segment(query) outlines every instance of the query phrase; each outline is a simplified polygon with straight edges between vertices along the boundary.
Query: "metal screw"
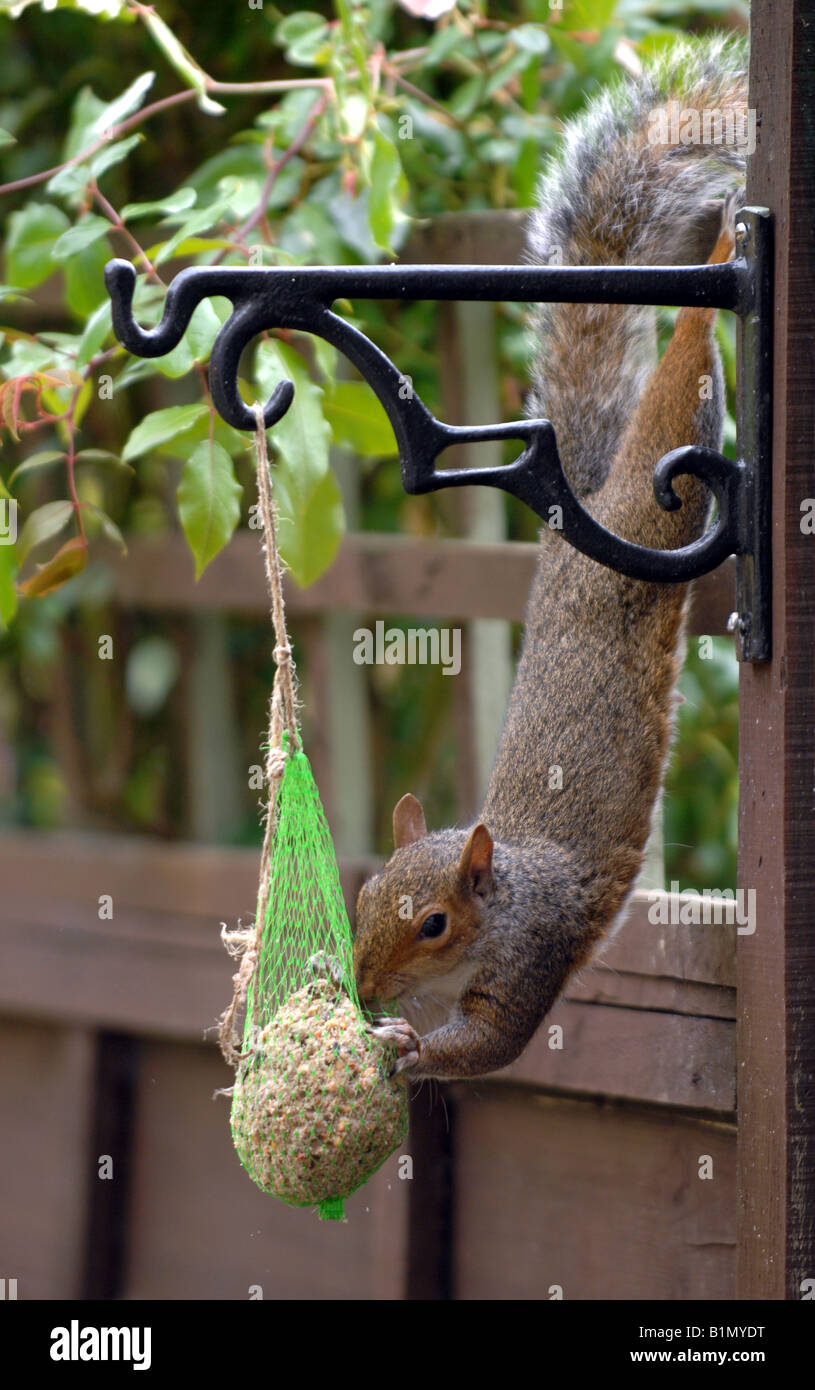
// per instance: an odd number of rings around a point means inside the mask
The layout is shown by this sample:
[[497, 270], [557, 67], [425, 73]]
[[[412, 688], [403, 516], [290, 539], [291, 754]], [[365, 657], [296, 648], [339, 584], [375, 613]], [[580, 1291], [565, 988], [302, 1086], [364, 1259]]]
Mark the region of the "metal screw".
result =
[[743, 244], [747, 242], [749, 238], [749, 229], [746, 223], [740, 222], [736, 224], [735, 231], [735, 236], [736, 240], [739, 244]]
[[745, 620], [737, 612], [733, 612], [729, 616], [726, 627], [728, 633], [732, 633], [736, 632], [740, 634], [744, 632], [746, 625]]

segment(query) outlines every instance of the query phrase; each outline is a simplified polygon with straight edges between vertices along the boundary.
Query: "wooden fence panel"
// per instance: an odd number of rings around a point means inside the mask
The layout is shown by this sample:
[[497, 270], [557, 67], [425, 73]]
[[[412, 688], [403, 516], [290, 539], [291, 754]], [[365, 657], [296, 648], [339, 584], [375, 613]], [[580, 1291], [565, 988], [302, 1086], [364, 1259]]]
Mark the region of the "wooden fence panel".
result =
[[[454, 1286], [456, 1298], [494, 1300], [556, 1298], [584, 1300], [663, 1299], [731, 1299], [735, 1288], [735, 1127], [664, 1112], [657, 1114], [612, 1105], [518, 1094], [487, 1084], [453, 1088], [456, 1102], [455, 1243]], [[711, 1179], [700, 1178], [704, 1156], [711, 1160]]]
[[394, 1229], [398, 1234], [403, 1186], [396, 1175], [398, 1156], [388, 1161], [375, 1188], [366, 1188], [348, 1201], [348, 1223], [321, 1222], [315, 1212], [293, 1209], [261, 1192], [243, 1170], [229, 1136], [229, 1099], [212, 1097], [216, 1089], [229, 1083], [231, 1075], [213, 1049], [162, 1042], [142, 1045], [136, 1111], [137, 1118], [124, 1297], [132, 1298], [187, 1299], [249, 1299], [252, 1286], [259, 1286], [264, 1299], [361, 1299], [375, 1297], [380, 1279], [384, 1294], [393, 1293], [392, 1274], [382, 1242], [383, 1202], [393, 1208]]
[[[415, 615], [427, 618], [491, 618], [521, 621], [524, 613], [539, 548], [531, 542], [493, 543], [451, 538], [421, 538], [388, 533], [358, 532], [345, 536], [331, 570], [304, 590], [287, 577], [285, 588], [287, 613], [293, 618], [319, 616], [327, 612], [349, 609], [372, 615]], [[268, 598], [255, 532], [238, 532], [196, 583], [193, 564], [185, 541], [179, 534], [158, 541], [132, 540], [126, 558], [111, 555], [108, 563], [117, 603], [148, 612], [230, 611], [268, 619]], [[724, 635], [728, 618], [734, 607], [735, 568], [729, 561], [694, 585], [689, 630], [692, 634]]]
[[[258, 856], [252, 851], [164, 843], [121, 836], [27, 835], [18, 832], [0, 837], [0, 878], [10, 885], [0, 937], [5, 967], [0, 980], [0, 1009], [46, 1018], [65, 1019], [138, 1035], [198, 1041], [213, 1025], [230, 996], [233, 967], [219, 940], [219, 922], [235, 924], [253, 898]], [[640, 894], [632, 902], [629, 918], [595, 962], [582, 971], [520, 1060], [501, 1075], [536, 1086], [589, 1094], [605, 1091], [617, 1097], [729, 1113], [734, 1109], [734, 926], [655, 926], [647, 918], [653, 895]], [[341, 872], [349, 899], [374, 860], [342, 861]], [[97, 909], [99, 887], [113, 899], [113, 920], [100, 920]], [[548, 1029], [558, 1024], [564, 1028], [564, 1048], [550, 1049]], [[670, 916], [670, 894], [661, 896]]]
[[[305, 1213], [287, 1211], [254, 1190], [231, 1149], [226, 1102], [209, 1098], [232, 1078], [213, 1045], [199, 1041], [227, 999], [232, 968], [218, 938], [218, 920], [234, 921], [254, 887], [256, 853], [106, 836], [29, 836], [19, 832], [0, 837], [0, 877], [11, 887], [1, 941], [0, 1011], [127, 1032], [140, 1037], [131, 1154], [113, 1157], [129, 1165], [131, 1188], [121, 1294], [132, 1297], [247, 1297], [250, 1284], [261, 1284], [266, 1297], [445, 1297], [460, 1282], [459, 1297], [507, 1297], [504, 1284], [489, 1294], [478, 1270], [484, 1250], [496, 1245], [496, 1272], [519, 1241], [516, 1270], [506, 1287], [524, 1297], [545, 1297], [529, 1231], [581, 1231], [580, 1206], [603, 1213], [595, 1250], [576, 1240], [563, 1276], [577, 1297], [599, 1297], [615, 1253], [629, 1203], [641, 1225], [621, 1288], [636, 1289], [645, 1269], [648, 1221], [659, 1232], [677, 1216], [664, 1184], [654, 1187], [651, 1175], [683, 1135], [683, 1154], [713, 1153], [720, 1202], [704, 1229], [712, 1232], [733, 1192], [729, 1131], [702, 1122], [733, 1119], [734, 927], [656, 926], [647, 919], [652, 895], [635, 898], [630, 915], [598, 960], [581, 973], [521, 1060], [493, 1079], [455, 1088], [450, 1112], [439, 1100], [429, 1120], [427, 1091], [420, 1092], [415, 1173], [405, 1182], [395, 1158], [349, 1208], [352, 1230], [329, 1235]], [[70, 1116], [74, 1146], [70, 1177], [45, 1180], [78, 1244], [77, 1196], [94, 1155], [86, 1154], [91, 1043], [82, 1069], [55, 1072], [48, 1084], [28, 1075], [19, 1092], [41, 1095], [46, 1119], [31, 1126], [31, 1144], [44, 1134], [47, 1154], [66, 1151], [59, 1114]], [[712, 1237], [709, 1258], [668, 1229], [666, 1262], [654, 1287], [660, 1297], [726, 1297], [730, 1288], [729, 1235]], [[562, 1186], [574, 1148], [599, 1156], [616, 1144], [629, 1155], [624, 1173], [584, 1164], [581, 1189]], [[492, 1168], [510, 1162], [516, 1206], [489, 1207]], [[560, 1105], [579, 1097], [585, 1110], [553, 1109], [539, 1133], [542, 1088]], [[96, 895], [101, 882], [116, 904], [113, 921], [99, 920]], [[21, 1249], [15, 1213], [7, 1213], [2, 1248]], [[560, 1193], [555, 1214], [529, 1194], [540, 1186]], [[351, 860], [342, 870], [349, 890], [370, 864]], [[549, 1028], [558, 1021], [564, 1028], [563, 1049], [549, 1049]], [[600, 1093], [631, 1104], [600, 1109], [589, 1100]], [[16, 1160], [42, 1184], [44, 1175], [27, 1153]], [[23, 1038], [6, 1055], [27, 1056]], [[707, 1135], [728, 1135], [724, 1149]]]
[[92, 1179], [87, 1139], [92, 1113], [95, 1052], [93, 1034], [84, 1028], [44, 1026], [31, 1020], [0, 1020], [0, 1173], [2, 1177], [2, 1229], [0, 1233], [0, 1278], [17, 1280], [17, 1299], [80, 1298], [84, 1275], [87, 1201]]

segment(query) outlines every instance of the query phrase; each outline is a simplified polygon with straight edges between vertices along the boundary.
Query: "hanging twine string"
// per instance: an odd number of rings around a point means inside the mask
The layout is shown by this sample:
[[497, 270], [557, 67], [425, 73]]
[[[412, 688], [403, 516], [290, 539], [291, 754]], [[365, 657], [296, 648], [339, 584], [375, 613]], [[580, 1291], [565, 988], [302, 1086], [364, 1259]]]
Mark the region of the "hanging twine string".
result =
[[[244, 1004], [258, 965], [270, 891], [269, 871], [277, 795], [289, 754], [301, 747], [296, 717], [295, 669], [286, 626], [282, 583], [283, 568], [278, 549], [263, 407], [256, 402], [253, 408], [256, 424], [254, 439], [257, 470], [257, 493], [263, 532], [262, 544], [275, 638], [274, 655], [276, 670], [270, 702], [266, 752], [265, 777], [268, 792], [255, 924], [252, 929], [231, 931], [222, 926], [221, 938], [230, 956], [241, 961], [233, 979], [233, 998], [219, 1021], [219, 1042], [224, 1058], [236, 1068], [242, 1057], [235, 1021], [238, 1011]], [[284, 734], [289, 735], [284, 747]]]

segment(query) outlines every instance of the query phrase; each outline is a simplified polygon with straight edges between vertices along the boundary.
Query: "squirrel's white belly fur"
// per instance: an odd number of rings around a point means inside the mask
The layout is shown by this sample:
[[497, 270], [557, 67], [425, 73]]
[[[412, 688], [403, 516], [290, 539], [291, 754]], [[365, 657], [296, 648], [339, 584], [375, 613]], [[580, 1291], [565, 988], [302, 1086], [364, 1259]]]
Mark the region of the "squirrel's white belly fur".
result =
[[416, 1030], [425, 1032], [445, 1025], [460, 1013], [460, 999], [477, 970], [477, 962], [469, 961], [460, 964], [449, 972], [422, 983], [411, 992], [400, 997], [398, 1004], [401, 1014]]

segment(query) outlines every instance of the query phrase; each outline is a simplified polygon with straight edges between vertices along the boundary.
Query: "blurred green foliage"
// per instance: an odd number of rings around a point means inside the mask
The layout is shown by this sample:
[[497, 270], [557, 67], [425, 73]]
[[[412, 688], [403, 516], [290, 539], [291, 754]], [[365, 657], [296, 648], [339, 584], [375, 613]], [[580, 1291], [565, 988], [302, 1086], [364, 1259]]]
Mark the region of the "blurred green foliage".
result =
[[[114, 250], [156, 270], [140, 277], [137, 304], [143, 323], [160, 317], [164, 281], [187, 263], [343, 263], [381, 259], [401, 246], [414, 218], [457, 210], [529, 206], [540, 167], [560, 125], [620, 70], [622, 60], [662, 48], [687, 29], [746, 23], [747, 4], [656, 0], [533, 0], [485, 5], [464, 0], [434, 23], [419, 19], [391, 0], [253, 8], [162, 1], [150, 11], [123, 0], [69, 0], [50, 7], [0, 0], [0, 173], [6, 229], [5, 281], [26, 294], [0, 293], [0, 388], [26, 382], [21, 399], [4, 393], [4, 421], [18, 427], [4, 450], [0, 481], [16, 497], [33, 546], [22, 575], [77, 540], [130, 535], [161, 537], [182, 526], [199, 572], [247, 519], [254, 498], [247, 440], [211, 416], [205, 365], [225, 305], [202, 309], [184, 344], [157, 362], [129, 359], [112, 338], [101, 269]], [[12, 624], [0, 643], [0, 724], [15, 761], [0, 762], [3, 818], [27, 824], [104, 824], [176, 835], [189, 832], [189, 749], [184, 732], [189, 638], [181, 621], [122, 614], [111, 602], [104, 568], [93, 564], [47, 597], [17, 601], [9, 547], [0, 547], [0, 623]], [[327, 448], [332, 438], [359, 455], [361, 527], [450, 535], [456, 518], [437, 498], [404, 497], [387, 424], [369, 388], [340, 378], [333, 351], [286, 333], [270, 335], [245, 365], [247, 399], [287, 374], [297, 379], [296, 413], [274, 438], [287, 558], [302, 581], [313, 579], [331, 560], [344, 524]], [[710, 660], [690, 655], [665, 813], [667, 875], [700, 887], [734, 882], [735, 712], [736, 668], [729, 643], [716, 643]], [[429, 667], [370, 673], [369, 698], [376, 760], [378, 848], [386, 850], [389, 808], [408, 783], [428, 793], [428, 819], [438, 825], [455, 814], [452, 686]], [[369, 303], [350, 306], [355, 322], [396, 361], [431, 409], [440, 411], [436, 305]], [[234, 620], [228, 632], [245, 765], [254, 763], [272, 671], [267, 632]], [[498, 316], [502, 401], [507, 419], [520, 414], [529, 348], [522, 306], [505, 305]], [[131, 125], [77, 166], [63, 167], [109, 125]], [[508, 501], [509, 534], [532, 539], [535, 518]], [[258, 838], [256, 796], [247, 789], [245, 818], [231, 838]], [[316, 78], [328, 87], [264, 91], [257, 84]], [[97, 660], [98, 634], [109, 633], [124, 662]], [[719, 326], [732, 386], [732, 334]], [[53, 179], [18, 188], [18, 182], [62, 166]], [[102, 373], [111, 375], [113, 402], [98, 393]], [[164, 102], [141, 128], [139, 112]]]
[[738, 667], [731, 638], [700, 637], [691, 639], [679, 687], [684, 699], [678, 710], [675, 747], [667, 779], [663, 810], [666, 883], [679, 882], [679, 892], [687, 888], [706, 889], [736, 887], [738, 795]]

